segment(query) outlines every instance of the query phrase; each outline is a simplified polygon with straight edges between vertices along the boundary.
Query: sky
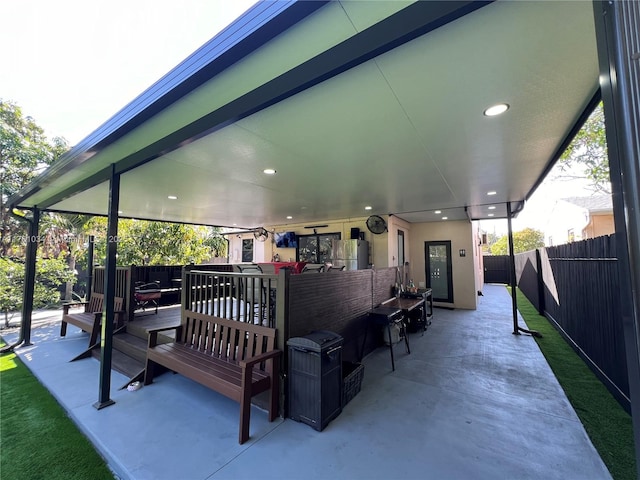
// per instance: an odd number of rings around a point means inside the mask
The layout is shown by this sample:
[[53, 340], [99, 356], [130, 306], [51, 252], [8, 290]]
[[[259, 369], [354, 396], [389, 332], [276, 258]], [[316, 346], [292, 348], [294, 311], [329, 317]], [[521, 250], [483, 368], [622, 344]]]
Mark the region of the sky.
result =
[[[0, 0], [0, 45], [4, 46], [0, 65], [0, 99], [17, 103], [25, 116], [31, 116], [50, 138], [63, 136], [72, 146], [79, 142], [254, 4], [256, 0], [100, 0]], [[522, 212], [513, 222], [514, 232], [527, 227], [542, 229], [557, 197], [590, 195], [583, 182], [565, 182], [545, 181], [537, 190]], [[506, 233], [507, 220], [481, 222], [481, 228], [488, 232]]]
[[14, 102], [44, 130], [49, 138], [61, 136], [74, 145], [90, 134], [114, 114], [253, 5], [257, 0], [90, 0], [3, 0], [0, 4], [2, 58], [0, 62], [0, 99]]

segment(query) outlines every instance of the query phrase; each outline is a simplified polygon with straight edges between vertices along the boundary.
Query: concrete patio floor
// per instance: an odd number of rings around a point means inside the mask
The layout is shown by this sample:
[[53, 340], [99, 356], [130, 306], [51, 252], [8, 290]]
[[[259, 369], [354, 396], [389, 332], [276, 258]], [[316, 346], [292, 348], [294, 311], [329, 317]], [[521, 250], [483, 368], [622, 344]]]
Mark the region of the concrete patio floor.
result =
[[[476, 311], [436, 309], [432, 325], [425, 335], [410, 334], [411, 354], [407, 356], [401, 343], [395, 347], [396, 371], [392, 373], [388, 348], [379, 348], [364, 359], [365, 373], [361, 391], [321, 433], [287, 418], [268, 423], [266, 412], [254, 407], [251, 420], [251, 438], [244, 446], [237, 443], [239, 405], [178, 375], [162, 374], [153, 384], [134, 392], [115, 390], [127, 380], [115, 371], [112, 376], [112, 398], [117, 404], [99, 411], [92, 406], [98, 395], [99, 362], [93, 359], [67, 362], [86, 347], [86, 335], [71, 326], [66, 338], [60, 338], [58, 324], [36, 326], [32, 335], [33, 345], [15, 350], [27, 366], [52, 393], [104, 457], [117, 476], [124, 479], [183, 479], [187, 480], [256, 478], [307, 479], [602, 479], [611, 477], [532, 337], [512, 335], [511, 301], [505, 287], [486, 285]], [[8, 344], [17, 338], [16, 331], [2, 334]]]

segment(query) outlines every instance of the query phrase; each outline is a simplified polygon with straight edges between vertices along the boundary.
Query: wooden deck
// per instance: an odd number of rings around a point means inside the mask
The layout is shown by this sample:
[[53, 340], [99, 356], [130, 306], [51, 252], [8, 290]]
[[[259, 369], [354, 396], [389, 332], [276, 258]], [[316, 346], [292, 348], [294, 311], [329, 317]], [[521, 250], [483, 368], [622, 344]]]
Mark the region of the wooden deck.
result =
[[[142, 380], [144, 373], [149, 330], [159, 328], [178, 326], [181, 320], [181, 313], [180, 304], [164, 307], [159, 307], [157, 315], [154, 308], [146, 311], [137, 311], [132, 321], [127, 322], [125, 327], [115, 332], [113, 337], [112, 368], [129, 378], [128, 382], [119, 388], [124, 388], [133, 381]], [[174, 339], [170, 337], [175, 332], [168, 332], [160, 342], [168, 342]], [[96, 348], [91, 352], [95, 358], [100, 358], [100, 349]]]

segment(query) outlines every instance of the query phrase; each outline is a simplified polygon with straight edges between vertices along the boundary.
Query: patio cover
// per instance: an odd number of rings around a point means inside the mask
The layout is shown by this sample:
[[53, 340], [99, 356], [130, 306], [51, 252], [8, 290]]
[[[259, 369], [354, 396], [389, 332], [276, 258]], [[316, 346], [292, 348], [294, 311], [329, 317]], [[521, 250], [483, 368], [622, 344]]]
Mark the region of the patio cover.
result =
[[[584, 1], [532, 2], [407, 2], [395, 1], [259, 2], [68, 152], [34, 182], [9, 200], [16, 207], [107, 215], [111, 164], [121, 176], [119, 209], [122, 217], [248, 228], [292, 222], [314, 222], [389, 213], [411, 222], [471, 219], [506, 216], [505, 202], [512, 202], [515, 213], [520, 210], [599, 99], [598, 62], [592, 3]], [[484, 116], [485, 108], [503, 101], [511, 107], [502, 116]], [[264, 175], [265, 168], [275, 168], [277, 175]]]
[[[493, 205], [496, 218], [518, 213], [599, 100], [604, 97], [619, 250], [621, 290], [637, 457], [640, 451], [638, 308], [640, 217], [638, 210], [639, 79], [638, 2], [540, 1], [446, 2], [357, 1], [307, 2], [294, 0], [258, 3], [72, 149], [31, 184], [9, 199], [9, 206], [35, 209], [29, 232], [36, 235], [40, 210], [65, 211], [109, 216], [109, 234], [117, 232], [116, 216], [248, 228], [293, 222], [314, 222], [389, 213], [411, 222], [487, 218]], [[109, 405], [111, 327], [105, 327], [99, 408]], [[482, 115], [486, 108], [498, 103], [507, 103], [510, 109], [498, 118]], [[33, 287], [35, 250], [29, 242], [27, 284]], [[107, 260], [108, 276], [115, 274], [115, 242], [109, 242]], [[107, 298], [114, 296], [113, 282], [107, 281]], [[23, 318], [30, 317], [31, 307], [25, 299]], [[266, 168], [277, 170], [277, 175], [264, 175]], [[112, 307], [107, 306], [106, 318], [113, 318]]]

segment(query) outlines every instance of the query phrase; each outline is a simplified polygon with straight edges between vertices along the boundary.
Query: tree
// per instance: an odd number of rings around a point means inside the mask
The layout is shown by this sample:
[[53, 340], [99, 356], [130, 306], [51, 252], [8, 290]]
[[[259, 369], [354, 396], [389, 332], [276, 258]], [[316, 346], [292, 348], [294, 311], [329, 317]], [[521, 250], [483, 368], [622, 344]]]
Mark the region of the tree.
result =
[[601, 102], [594, 110], [576, 136], [560, 158], [558, 165], [561, 173], [559, 178], [577, 178], [571, 172], [581, 168], [583, 176], [589, 179], [595, 192], [611, 194], [611, 191], [605, 129], [603, 106]]
[[[67, 265], [70, 272], [75, 272], [77, 257], [81, 255], [86, 250], [85, 241], [87, 226], [93, 217], [92, 215], [70, 214], [51, 213], [43, 217], [40, 228], [41, 236], [43, 240], [41, 247], [43, 256], [58, 258], [62, 253], [66, 254]], [[74, 282], [71, 280], [66, 283], [64, 299], [71, 300]]]
[[[226, 256], [226, 242], [219, 234], [218, 230], [210, 227], [127, 219], [120, 219], [118, 226], [117, 264], [121, 266], [134, 265], [176, 265], [202, 262], [208, 260], [213, 256]], [[100, 259], [104, 259], [106, 252], [106, 219], [96, 217], [87, 224], [87, 232], [95, 235], [95, 253], [97, 262], [101, 263]]]
[[[521, 253], [539, 248], [544, 246], [544, 232], [530, 228], [525, 229], [514, 233], [513, 234], [514, 253]], [[491, 255], [508, 255], [508, 236], [504, 235], [491, 246]]]
[[[37, 260], [36, 271], [36, 280], [34, 288], [34, 308], [41, 308], [50, 306], [59, 303], [60, 299], [59, 287], [64, 283], [73, 279], [73, 272], [69, 271], [63, 254], [58, 258], [45, 259], [41, 258]], [[0, 311], [4, 312], [5, 322], [5, 327], [8, 327], [11, 313], [21, 309], [25, 277], [24, 263], [0, 257]]]
[[0, 100], [0, 212], [1, 216], [0, 233], [0, 255], [5, 256], [19, 253], [24, 245], [20, 240], [23, 234], [23, 225], [11, 216], [7, 203], [8, 198], [25, 186], [63, 153], [68, 150], [68, 143], [63, 138], [54, 138], [53, 142], [48, 141], [42, 128], [37, 125], [31, 117], [24, 117], [20, 108], [13, 103]]

